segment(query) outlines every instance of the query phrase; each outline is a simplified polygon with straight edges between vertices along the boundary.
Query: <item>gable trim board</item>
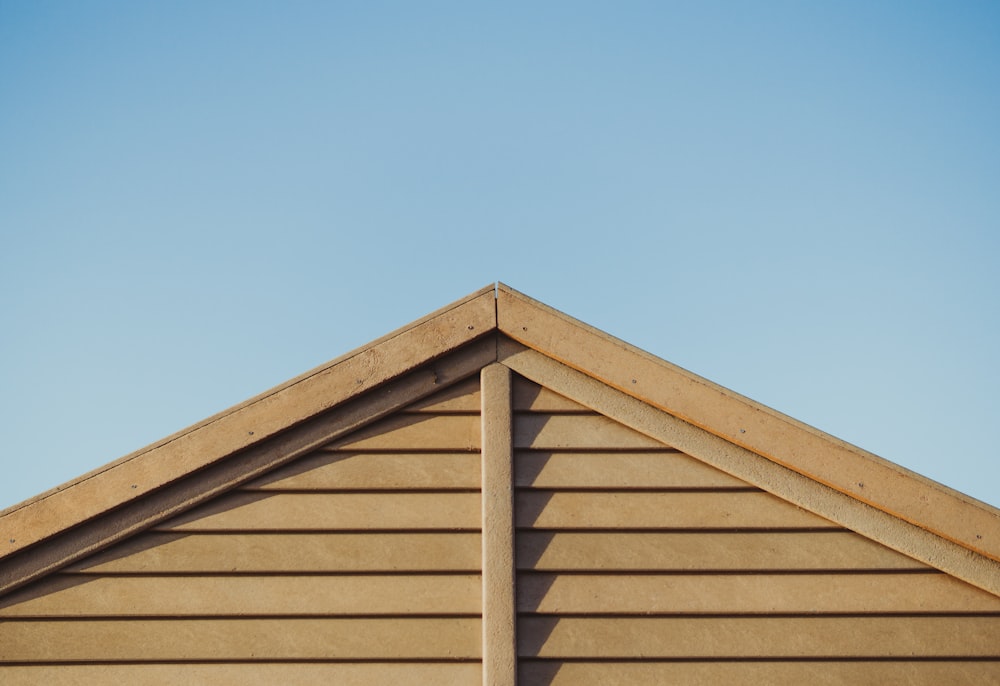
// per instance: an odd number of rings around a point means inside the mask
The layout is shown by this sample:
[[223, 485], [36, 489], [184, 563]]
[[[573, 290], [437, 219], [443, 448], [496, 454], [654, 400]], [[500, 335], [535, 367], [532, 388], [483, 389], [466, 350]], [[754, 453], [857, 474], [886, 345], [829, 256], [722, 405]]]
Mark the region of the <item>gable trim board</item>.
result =
[[[495, 358], [495, 342], [483, 340], [471, 344], [449, 356], [402, 375], [389, 387], [361, 394], [339, 405], [334, 412], [321, 412], [286, 433], [278, 432], [262, 441], [228, 454], [190, 473], [164, 475], [162, 471], [150, 480], [164, 480], [160, 489], [99, 512], [77, 523], [70, 518], [93, 504], [89, 499], [92, 491], [101, 487], [135, 490], [122, 483], [122, 475], [99, 472], [90, 480], [75, 483], [56, 493], [65, 496], [51, 506], [67, 508], [53, 513], [72, 520], [64, 529], [48, 537], [43, 543], [24, 547], [19, 552], [0, 559], [0, 595], [181, 513], [298, 458], [316, 447], [363, 427], [407, 405], [473, 375]], [[5, 523], [6, 514], [0, 517], [0, 528], [13, 546], [21, 522]], [[133, 463], [128, 476], [135, 477], [141, 465]], [[84, 492], [73, 490], [77, 483], [85, 483], [89, 488]], [[156, 467], [173, 467], [165, 458]]]
[[[455, 350], [495, 329], [494, 287], [486, 287], [411, 324], [204, 421], [54, 489], [0, 512], [0, 593], [114, 541], [124, 527], [133, 532], [200, 502], [226, 486], [212, 483], [208, 493], [186, 491], [180, 496], [162, 490], [185, 478], [216, 466], [250, 448], [268, 455], [284, 454], [268, 441], [293, 427], [363, 397], [365, 393]], [[411, 383], [423, 389], [408, 397], [410, 402], [444, 386], [445, 374], [431, 368]], [[399, 395], [378, 411], [356, 411], [355, 422], [368, 423], [408, 401]], [[471, 368], [463, 371], [466, 376], [495, 358], [495, 345], [491, 342], [474, 351]], [[60, 540], [59, 554], [29, 552], [41, 541]], [[83, 533], [77, 528], [105, 517], [111, 520]], [[160, 492], [159, 500], [153, 508], [142, 506], [148, 497]], [[135, 502], [143, 515], [120, 513]], [[72, 540], [63, 543], [64, 533], [73, 531]], [[6, 562], [19, 555], [27, 561]]]
[[[817, 515], [991, 593], [1000, 596], [1000, 514], [998, 510], [910, 472], [647, 354], [500, 284], [483, 289], [404, 328], [201, 423], [60, 487], [0, 513], [0, 594], [6, 593], [258, 478], [339, 437], [351, 434], [417, 401], [481, 374], [483, 671], [493, 683], [512, 682], [516, 669], [514, 574], [514, 503], [511, 371], [640, 433]], [[543, 627], [542, 618], [528, 618], [524, 627]]]
[[1000, 563], [984, 556], [969, 554], [962, 546], [840, 492], [673, 416], [513, 341], [501, 343], [501, 362], [523, 376], [648, 436], [825, 518], [1000, 596]]
[[[254, 447], [301, 422], [331, 410], [480, 337], [499, 332], [529, 348], [614, 389], [876, 509], [995, 561], [1000, 561], [1000, 511], [752, 401], [649, 354], [533, 300], [503, 284], [489, 286], [377, 340], [204, 421], [54, 489], [0, 512], [0, 563], [42, 542], [119, 508], [250, 447]], [[488, 344], [472, 355], [471, 367], [498, 359]], [[0, 580], [0, 593], [18, 583], [8, 578], [6, 564]], [[423, 394], [445, 386], [431, 371], [430, 385]]]
[[501, 285], [498, 290], [498, 326], [501, 332], [520, 343], [635, 398], [856, 499], [951, 540], [995, 560], [1000, 560], [1000, 511], [744, 397], [612, 337]]

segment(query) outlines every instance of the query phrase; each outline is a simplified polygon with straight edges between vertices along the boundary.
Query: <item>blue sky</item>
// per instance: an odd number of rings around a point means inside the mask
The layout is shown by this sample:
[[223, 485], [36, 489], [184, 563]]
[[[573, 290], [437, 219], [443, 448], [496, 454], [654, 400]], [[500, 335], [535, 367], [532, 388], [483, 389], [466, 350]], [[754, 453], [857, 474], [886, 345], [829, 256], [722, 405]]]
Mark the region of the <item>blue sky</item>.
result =
[[1000, 472], [996, 442], [1000, 355], [1000, 5], [990, 2], [641, 2], [597, 3], [71, 2], [0, 0], [0, 508], [16, 503], [174, 432], [498, 280], [707, 378], [977, 498], [1000, 506]]

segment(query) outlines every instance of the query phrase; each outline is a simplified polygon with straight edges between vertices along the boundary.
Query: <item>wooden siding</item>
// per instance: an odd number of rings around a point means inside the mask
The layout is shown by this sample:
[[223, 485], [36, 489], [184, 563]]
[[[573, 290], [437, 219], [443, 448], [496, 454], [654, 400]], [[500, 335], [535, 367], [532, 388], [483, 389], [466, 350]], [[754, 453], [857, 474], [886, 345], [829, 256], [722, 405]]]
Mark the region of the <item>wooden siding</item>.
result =
[[[183, 680], [240, 682], [365, 683], [417, 680], [443, 684], [479, 683], [482, 611], [479, 380], [475, 376], [318, 449], [247, 484], [0, 599], [0, 683], [74, 683], [80, 681], [155, 683]], [[228, 664], [167, 664], [223, 661]]]
[[494, 364], [480, 377], [469, 377], [356, 430], [309, 444], [308, 452], [126, 540], [0, 598], [0, 684], [138, 683], [481, 683], [560, 684], [874, 683], [887, 684], [972, 684], [1000, 682], [1000, 598], [810, 512], [662, 442], [624, 416], [612, 419]]
[[188, 663], [107, 664], [25, 665], [0, 667], [4, 686], [75, 686], [97, 684], [121, 684], [149, 686], [176, 686], [180, 684], [220, 684], [244, 686], [272, 686], [291, 683], [297, 686], [370, 686], [374, 684], [431, 684], [435, 686], [464, 686], [481, 683], [481, 667], [479, 663], [448, 662], [396, 663], [377, 662], [349, 663], [286, 662], [280, 663], [251, 662], [215, 664], [205, 663]]
[[515, 461], [519, 684], [750, 683], [986, 683], [1000, 672], [1000, 599], [779, 499], [654, 440], [518, 377], [515, 381]]
[[456, 662], [303, 662], [276, 663], [258, 662], [229, 662], [224, 664], [184, 663], [111, 664], [21, 665], [0, 667], [4, 686], [79, 686], [83, 684], [123, 684], [149, 686], [176, 686], [180, 684], [238, 684], [242, 686], [274, 686], [279, 683], [300, 686], [370, 686], [374, 684], [426, 684], [436, 686], [465, 686], [482, 683], [480, 663]]
[[713, 660], [709, 662], [668, 661], [649, 659], [641, 661], [584, 661], [562, 662], [531, 660], [521, 660], [519, 667], [519, 685], [526, 686], [541, 684], [556, 686], [633, 686], [640, 683], [661, 686], [718, 686], [722, 684], [765, 684], [769, 686], [840, 686], [860, 684], [876, 684], [880, 686], [977, 686], [1000, 683], [1000, 661], [971, 661], [951, 660], [929, 661], [876, 661], [861, 659], [845, 661], [817, 660], [777, 662], [771, 661]]
[[[308, 422], [335, 408], [337, 415], [350, 417], [349, 405], [363, 396], [379, 396], [389, 385], [397, 391], [392, 397], [410, 397], [405, 378], [421, 370], [419, 383], [429, 382], [439, 391], [496, 359], [494, 340], [484, 339], [496, 325], [496, 302], [492, 285], [390, 334], [167, 438], [30, 500], [0, 512], [0, 559], [9, 558], [40, 542], [56, 540], [69, 529], [151, 495], [162, 495], [164, 486], [200, 472], [201, 477], [239, 451], [267, 446], [270, 439], [286, 433], [289, 427]], [[34, 576], [36, 571], [49, 571], [71, 560], [79, 549], [69, 544], [65, 556], [16, 564], [14, 570], [0, 569], [0, 588], [5, 590]], [[462, 358], [477, 366], [454, 379], [454, 369], [440, 369], [436, 363], [441, 357], [453, 362]], [[154, 512], [163, 512], [166, 508], [190, 502], [187, 498], [165, 503], [154, 497]], [[364, 415], [366, 421], [377, 415], [370, 405]], [[253, 473], [253, 466], [246, 464], [244, 474]], [[92, 544], [103, 546], [111, 541], [97, 540]]]
[[[529, 298], [500, 283], [497, 288], [497, 329], [511, 340], [569, 368], [583, 372], [591, 380], [702, 429], [733, 446], [738, 446], [877, 510], [955, 543], [957, 547], [941, 546], [926, 536], [912, 549], [912, 553], [999, 595], [1000, 555], [1000, 511], [889, 462], [675, 366]], [[510, 350], [498, 350], [498, 360], [518, 371], [509, 361]], [[984, 559], [968, 556], [966, 551], [978, 552]], [[864, 515], [862, 519], [877, 520], [878, 516]], [[906, 532], [902, 538], [913, 538], [913, 532]], [[894, 531], [888, 538], [900, 538]]]

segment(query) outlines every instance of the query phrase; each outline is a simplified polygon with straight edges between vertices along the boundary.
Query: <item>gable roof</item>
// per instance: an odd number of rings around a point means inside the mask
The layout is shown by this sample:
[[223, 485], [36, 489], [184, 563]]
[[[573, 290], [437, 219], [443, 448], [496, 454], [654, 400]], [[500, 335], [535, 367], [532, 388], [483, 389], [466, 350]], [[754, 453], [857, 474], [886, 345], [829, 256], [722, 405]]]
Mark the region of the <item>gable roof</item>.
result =
[[752, 401], [579, 322], [504, 285], [486, 287], [403, 328], [204, 421], [57, 488], [0, 512], [0, 593], [10, 590], [136, 533], [290, 461], [317, 446], [371, 422], [498, 362], [523, 376], [795, 504], [1000, 596], [1000, 511]]

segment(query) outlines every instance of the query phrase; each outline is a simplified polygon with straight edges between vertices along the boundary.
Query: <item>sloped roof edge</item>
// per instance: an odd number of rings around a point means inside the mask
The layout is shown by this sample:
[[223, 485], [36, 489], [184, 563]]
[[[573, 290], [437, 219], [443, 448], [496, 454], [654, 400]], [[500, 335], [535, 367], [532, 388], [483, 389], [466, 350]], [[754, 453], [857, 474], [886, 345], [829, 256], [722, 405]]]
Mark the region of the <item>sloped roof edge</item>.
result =
[[599, 380], [502, 335], [497, 346], [499, 363], [535, 383], [726, 473], [885, 546], [1000, 597], [1000, 562], [983, 555], [973, 553], [961, 545], [825, 485], [813, 479], [622, 392]]
[[395, 331], [248, 400], [71, 481], [0, 512], [0, 560], [113, 509], [134, 502], [172, 482], [211, 465], [240, 450], [256, 445], [300, 422], [339, 405], [496, 329], [495, 285], [490, 285]]
[[218, 464], [234, 453], [261, 445], [282, 431], [338, 406], [495, 331], [597, 381], [845, 495], [992, 560], [1000, 561], [1000, 511], [710, 382], [534, 300], [505, 285], [488, 286], [417, 321], [213, 417], [52, 490], [0, 512], [0, 561], [121, 507], [134, 504], [178, 480]]
[[503, 284], [498, 284], [497, 295], [498, 329], [520, 343], [635, 398], [871, 506], [992, 559], [1000, 561], [1000, 510], [877, 456], [718, 385], [559, 312]]

